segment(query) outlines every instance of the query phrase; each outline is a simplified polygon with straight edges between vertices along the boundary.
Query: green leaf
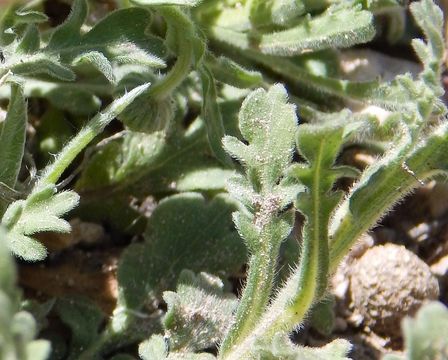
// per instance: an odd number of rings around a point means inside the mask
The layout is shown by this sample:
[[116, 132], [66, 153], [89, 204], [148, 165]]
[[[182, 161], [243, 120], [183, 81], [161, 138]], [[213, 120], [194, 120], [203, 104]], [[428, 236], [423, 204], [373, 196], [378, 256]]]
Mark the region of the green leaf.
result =
[[219, 81], [242, 89], [255, 87], [261, 85], [263, 78], [262, 74], [260, 72], [248, 70], [244, 68], [237, 63], [226, 57], [221, 56], [216, 59], [209, 56], [207, 63], [215, 79]]
[[294, 345], [286, 336], [278, 335], [271, 340], [273, 342], [267, 344], [259, 343], [253, 351], [254, 355], [261, 360], [278, 360], [276, 359], [288, 360], [350, 360], [347, 355], [351, 348], [351, 346], [349, 342], [345, 340], [335, 340], [321, 348], [311, 348]]
[[29, 359], [44, 360], [48, 358], [51, 346], [49, 342], [45, 340], [33, 340], [37, 331], [36, 323], [32, 315], [25, 311], [19, 311], [20, 305], [20, 294], [19, 290], [16, 286], [16, 271], [15, 264], [7, 247], [8, 244], [6, 235], [2, 227], [0, 227], [0, 340], [0, 359]]
[[17, 25], [18, 24], [29, 24], [40, 23], [48, 21], [48, 17], [45, 13], [33, 10], [30, 10], [22, 9], [15, 12]]
[[306, 16], [301, 19], [298, 25], [290, 29], [271, 33], [263, 34], [244, 33], [233, 30], [229, 28], [219, 27], [215, 27], [211, 29], [211, 35], [217, 40], [244, 50], [251, 50], [258, 51], [264, 54], [283, 56], [291, 56], [300, 54], [306, 51], [315, 51], [330, 48], [344, 48], [352, 46], [356, 44], [367, 42], [372, 39], [375, 33], [372, 22], [373, 18], [371, 13], [360, 9], [359, 7], [347, 8], [342, 7], [341, 9], [335, 9], [331, 8], [321, 15], [314, 17], [310, 17]]
[[250, 144], [246, 146], [235, 138], [227, 136], [223, 139], [224, 146], [229, 153], [242, 162], [248, 168], [253, 168], [258, 180], [267, 189], [274, 187], [291, 160], [293, 147], [293, 138], [296, 126], [295, 106], [286, 103], [288, 95], [282, 85], [274, 85], [267, 91], [260, 89], [253, 91], [244, 101], [240, 111], [239, 118], [240, 129], [243, 136]]
[[0, 291], [6, 295], [11, 297], [15, 295], [15, 283], [17, 279], [17, 276], [14, 262], [7, 247], [7, 243], [8, 241], [6, 233], [3, 227], [0, 227]]
[[335, 298], [331, 296], [325, 299], [324, 299], [318, 303], [312, 308], [311, 313], [311, 326], [315, 329], [321, 334], [325, 336], [330, 336], [334, 328], [335, 314]]
[[62, 84], [51, 89], [43, 95], [58, 109], [70, 112], [71, 114], [84, 116], [93, 114], [99, 110], [101, 105], [101, 102], [99, 98], [95, 96], [89, 91], [84, 90], [82, 87], [66, 86]]
[[159, 6], [172, 5], [185, 6], [189, 6], [193, 7], [198, 5], [202, 0], [131, 0], [132, 3], [139, 6]]
[[124, 139], [113, 141], [108, 144], [92, 157], [77, 184], [77, 188], [81, 192], [86, 191], [95, 192], [112, 187], [129, 193], [147, 195], [178, 191], [209, 191], [224, 190], [226, 181], [235, 171], [223, 168], [219, 163], [210, 153], [203, 121], [199, 118], [184, 131], [178, 131], [167, 137], [163, 132], [148, 134], [130, 132], [124, 136]]
[[[11, 98], [6, 118], [1, 128], [0, 139], [0, 182], [11, 188], [15, 187], [18, 175], [21, 167], [22, 159], [24, 153], [27, 119], [27, 110], [22, 87], [16, 84], [11, 84]], [[5, 202], [0, 198], [0, 215], [2, 215], [5, 209]]]
[[72, 81], [76, 78], [75, 74], [71, 69], [66, 66], [61, 64], [58, 59], [44, 55], [40, 53], [36, 54], [30, 55], [12, 65], [10, 69], [16, 74], [25, 76], [44, 75], [42, 74], [49, 75], [57, 79], [65, 81]]
[[136, 244], [128, 247], [122, 256], [118, 272], [119, 288], [119, 304], [126, 309], [140, 309], [141, 305], [150, 294], [166, 289], [172, 288], [175, 280], [183, 269], [188, 268], [194, 271], [205, 271], [213, 273], [228, 274], [238, 271], [245, 261], [245, 254], [244, 247], [232, 225], [231, 214], [236, 208], [236, 203], [224, 195], [217, 195], [211, 201], [206, 201], [202, 195], [195, 193], [184, 193], [165, 198], [154, 211], [148, 222], [144, 244]]
[[421, 29], [422, 29], [427, 40], [426, 44], [420, 40], [414, 39], [412, 44], [417, 54], [424, 66], [424, 70], [419, 76], [425, 84], [431, 87], [436, 94], [440, 97], [444, 92], [440, 83], [440, 79], [445, 49], [445, 43], [443, 37], [443, 14], [441, 9], [430, 0], [426, 0], [413, 3], [410, 7], [413, 17]]
[[139, 345], [139, 349], [138, 349], [140, 358], [144, 360], [212, 360], [216, 359], [213, 355], [205, 353], [198, 354], [181, 352], [180, 353], [174, 352], [168, 353], [165, 341], [163, 337], [159, 335], [153, 335], [150, 339], [145, 341]]
[[227, 186], [229, 192], [246, 207], [233, 214], [236, 227], [251, 253], [247, 283], [238, 308], [235, 322], [224, 340], [221, 350], [224, 354], [231, 350], [251, 332], [268, 304], [273, 286], [276, 264], [281, 242], [289, 235], [294, 222], [292, 212], [284, 210], [293, 200], [302, 185], [292, 184], [284, 177], [286, 169], [292, 159], [294, 137], [297, 127], [297, 119], [294, 106], [288, 103], [286, 90], [280, 85], [274, 85], [267, 91], [260, 89], [251, 92], [243, 102], [239, 115], [239, 127], [247, 145], [234, 137], [226, 136], [223, 140], [224, 147], [233, 156], [241, 161], [246, 169], [246, 177], [237, 176], [230, 179]]
[[439, 302], [432, 302], [423, 306], [417, 313], [415, 319], [408, 318], [404, 319], [402, 325], [405, 342], [406, 359], [411, 360], [423, 359], [434, 360], [448, 356], [448, 310], [444, 305]]
[[163, 320], [166, 333], [166, 340], [171, 351], [186, 351], [195, 352], [215, 346], [222, 338], [232, 321], [233, 313], [237, 305], [237, 298], [231, 293], [224, 293], [224, 285], [218, 277], [205, 273], [197, 275], [190, 271], [185, 270], [180, 274], [176, 292], [164, 292], [163, 296], [168, 308], [167, 312]]
[[159, 335], [153, 335], [150, 339], [140, 344], [138, 350], [140, 358], [144, 360], [162, 360], [167, 358], [168, 354], [163, 336]]
[[63, 215], [75, 207], [79, 201], [79, 197], [74, 191], [68, 191], [57, 193], [55, 185], [49, 185], [38, 192], [34, 193], [25, 200], [19, 200], [9, 206], [2, 219], [2, 223], [8, 230], [9, 245], [14, 254], [26, 260], [33, 261], [41, 260], [45, 258], [47, 253], [44, 246], [31, 237], [33, 234], [44, 231], [65, 232], [70, 232], [70, 226], [68, 222], [59, 217]]
[[249, 15], [252, 25], [256, 28], [260, 27], [261, 28], [273, 25], [287, 26], [300, 16], [313, 11], [319, 10], [328, 5], [328, 2], [323, 2], [326, 4], [318, 4], [322, 1], [283, 0], [255, 0], [250, 2], [250, 15]]
[[89, 64], [96, 68], [100, 72], [101, 72], [108, 81], [113, 84], [115, 83], [115, 78], [112, 66], [108, 59], [101, 53], [96, 51], [92, 51], [85, 53], [78, 56], [72, 61], [73, 65]]
[[205, 66], [201, 66], [200, 71], [202, 86], [202, 95], [203, 99], [202, 110], [202, 115], [205, 121], [207, 132], [208, 141], [213, 152], [217, 159], [225, 166], [232, 166], [231, 160], [223, 148], [221, 141], [225, 132], [221, 113], [217, 101], [217, 92], [214, 79], [209, 69]]
[[34, 53], [38, 51], [40, 46], [40, 35], [37, 27], [33, 23], [27, 27], [27, 28], [16, 49], [16, 53], [30, 54]]
[[49, 54], [58, 53], [65, 62], [70, 62], [84, 54], [92, 52], [100, 53], [110, 61], [115, 61], [119, 63], [140, 63], [151, 67], [162, 68], [166, 66], [162, 58], [165, 52], [160, 39], [150, 34], [146, 31], [150, 18], [150, 13], [142, 8], [132, 8], [124, 9], [113, 12], [100, 21], [87, 33], [81, 35], [80, 30], [87, 16], [87, 0], [76, 0], [69, 18], [55, 30], [44, 52]]
[[70, 353], [67, 359], [78, 359], [80, 354], [99, 337], [99, 329], [105, 317], [99, 308], [93, 302], [80, 298], [69, 298], [67, 297], [58, 299], [55, 308], [58, 315], [62, 322], [70, 328], [71, 332]]

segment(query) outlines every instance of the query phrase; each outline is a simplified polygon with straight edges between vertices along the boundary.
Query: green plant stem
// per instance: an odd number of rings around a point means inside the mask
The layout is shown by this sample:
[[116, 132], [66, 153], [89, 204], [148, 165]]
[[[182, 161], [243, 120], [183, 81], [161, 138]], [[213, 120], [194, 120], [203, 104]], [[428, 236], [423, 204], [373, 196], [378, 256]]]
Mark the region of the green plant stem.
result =
[[175, 29], [178, 47], [177, 52], [178, 57], [176, 63], [164, 78], [152, 86], [148, 93], [148, 96], [157, 100], [162, 100], [170, 95], [182, 82], [189, 74], [192, 63], [194, 52], [192, 44], [185, 40], [185, 32], [193, 32], [193, 26], [190, 20], [179, 10], [173, 7], [162, 7], [159, 11], [167, 21], [168, 26], [174, 27]]
[[[222, 353], [222, 359], [228, 360], [251, 359], [249, 355], [254, 349], [255, 342], [264, 338], [269, 342], [277, 331], [288, 331], [294, 328], [304, 317], [313, 303], [318, 288], [316, 280], [319, 272], [319, 247], [312, 237], [308, 237], [304, 240], [300, 264], [298, 269], [288, 281], [277, 298], [270, 307], [258, 324], [252, 329], [250, 334], [244, 338], [242, 342], [234, 344], [226, 353]], [[294, 296], [293, 302], [287, 302]]]
[[[414, 189], [421, 185], [420, 181], [422, 181], [444, 172], [448, 166], [446, 159], [448, 151], [448, 125], [444, 124], [437, 129], [434, 135], [416, 149], [405, 162], [395, 162], [378, 171], [377, 175], [372, 177], [368, 184], [368, 191], [364, 191], [360, 196], [354, 196], [360, 189], [355, 187], [335, 215], [335, 227], [330, 229], [330, 272], [334, 272], [342, 259], [363, 233], [376, 224], [393, 205]], [[353, 207], [363, 211], [352, 212]], [[339, 223], [337, 219], [343, 219]]]
[[230, 351], [232, 347], [244, 340], [244, 339], [254, 327], [265, 310], [272, 289], [273, 283], [281, 241], [261, 237], [262, 248], [250, 257], [247, 281], [237, 312], [235, 321], [224, 340], [220, 348], [221, 357], [225, 357], [226, 353]]
[[64, 172], [77, 156], [97, 135], [101, 133], [105, 127], [107, 125], [120, 113], [139, 95], [148, 89], [149, 84], [144, 84], [134, 89], [120, 98], [116, 100], [106, 108], [104, 112], [100, 112], [86, 124], [86, 126], [67, 144], [56, 158], [54, 162], [45, 169], [41, 177], [36, 184], [34, 190], [40, 189], [42, 187], [49, 184], [55, 184]]
[[149, 92], [149, 96], [157, 100], [161, 100], [165, 98], [171, 94], [182, 82], [190, 72], [191, 62], [193, 54], [193, 50], [189, 44], [183, 41], [179, 46], [179, 55], [175, 64], [168, 74], [159, 82], [154, 85]]

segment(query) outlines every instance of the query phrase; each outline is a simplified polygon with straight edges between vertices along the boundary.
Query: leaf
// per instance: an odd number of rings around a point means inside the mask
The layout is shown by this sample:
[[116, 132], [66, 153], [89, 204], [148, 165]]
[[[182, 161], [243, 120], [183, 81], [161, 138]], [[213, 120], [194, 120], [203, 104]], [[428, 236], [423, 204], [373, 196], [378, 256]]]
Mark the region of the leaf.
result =
[[[25, 311], [20, 311], [20, 292], [16, 285], [16, 270], [14, 262], [7, 247], [8, 242], [4, 230], [0, 226], [0, 337], [1, 341], [0, 352], [0, 359], [26, 359], [30, 358], [38, 360], [44, 360], [48, 358], [51, 346], [48, 340], [33, 340], [36, 334], [36, 323], [32, 315]], [[32, 357], [28, 356], [33, 353]]]
[[335, 299], [330, 294], [330, 297], [321, 301], [314, 306], [311, 311], [311, 319], [310, 317], [311, 326], [321, 334], [325, 336], [330, 336], [333, 331], [334, 327], [335, 317]]
[[105, 317], [99, 308], [93, 302], [80, 298], [70, 298], [66, 297], [58, 299], [55, 308], [58, 315], [62, 322], [70, 328], [71, 332], [70, 353], [67, 359], [77, 359], [82, 352], [99, 337], [99, 329]]
[[127, 248], [121, 258], [118, 272], [119, 288], [119, 305], [125, 308], [138, 310], [150, 293], [172, 288], [175, 280], [183, 269], [188, 268], [194, 271], [205, 271], [213, 273], [231, 274], [239, 269], [245, 261], [245, 254], [244, 247], [232, 226], [231, 215], [237, 205], [225, 195], [218, 195], [208, 202], [202, 195], [195, 193], [184, 193], [165, 198], [154, 211], [148, 222], [147, 229], [145, 233], [145, 243], [133, 245]]
[[67, 81], [71, 81], [75, 80], [75, 73], [71, 69], [66, 66], [61, 64], [58, 59], [38, 53], [37, 54], [29, 55], [24, 59], [12, 65], [10, 68], [15, 74], [20, 75], [28, 76], [41, 75], [45, 74], [60, 80]]
[[159, 335], [154, 335], [149, 339], [140, 344], [138, 349], [140, 358], [144, 360], [212, 360], [216, 359], [213, 355], [205, 353], [198, 354], [190, 353], [178, 353], [174, 352], [168, 353], [165, 342], [163, 337]]
[[130, 193], [146, 195], [178, 191], [207, 191], [224, 190], [225, 182], [235, 171], [228, 169], [223, 169], [219, 163], [210, 153], [203, 121], [199, 119], [194, 122], [184, 131], [178, 131], [167, 137], [163, 132], [148, 134], [128, 132], [122, 140], [112, 141], [92, 157], [77, 184], [77, 189], [81, 192], [85, 191], [93, 192], [112, 187]]
[[58, 109], [70, 112], [71, 114], [84, 116], [93, 114], [99, 110], [101, 106], [101, 102], [99, 98], [95, 96], [89, 91], [84, 90], [82, 87], [65, 86], [62, 84], [46, 92], [45, 97]]
[[33, 261], [41, 260], [45, 258], [47, 254], [45, 247], [30, 236], [43, 231], [66, 232], [70, 232], [70, 226], [68, 222], [59, 217], [74, 208], [79, 203], [79, 197], [74, 191], [68, 191], [57, 193], [55, 185], [48, 185], [30, 196], [25, 200], [20, 200], [13, 203], [9, 206], [2, 219], [2, 223], [8, 230], [9, 245], [14, 254], [26, 260]]
[[153, 335], [150, 339], [140, 344], [138, 350], [140, 358], [144, 360], [162, 360], [167, 358], [168, 354], [163, 336], [159, 335]]
[[[11, 98], [6, 118], [1, 128], [0, 139], [0, 181], [11, 188], [15, 187], [18, 175], [21, 167], [25, 144], [27, 117], [27, 110], [22, 87], [16, 84], [11, 84]], [[0, 199], [0, 216], [4, 211], [4, 203]]]
[[40, 23], [48, 21], [48, 17], [45, 13], [33, 10], [30, 10], [22, 9], [15, 12], [17, 25], [18, 24], [29, 24]]
[[214, 79], [209, 69], [205, 66], [201, 66], [200, 73], [202, 84], [202, 95], [203, 99], [202, 110], [202, 115], [205, 121], [207, 132], [207, 137], [211, 148], [215, 156], [221, 163], [227, 167], [232, 167], [232, 163], [231, 160], [223, 148], [221, 140], [223, 138], [225, 131], [221, 113], [217, 101], [217, 92]]
[[261, 73], [256, 71], [248, 70], [244, 68], [237, 63], [226, 57], [221, 56], [216, 59], [210, 56], [207, 62], [210, 69], [212, 73], [214, 78], [219, 81], [224, 83], [229, 84], [238, 88], [250, 88], [260, 86], [263, 80], [263, 77]]
[[3, 227], [0, 226], [0, 291], [6, 295], [12, 297], [16, 295], [15, 284], [17, 279], [17, 275], [15, 265], [13, 260], [7, 247], [7, 243], [8, 241], [6, 233]]
[[256, 90], [250, 94], [244, 101], [240, 111], [239, 118], [240, 129], [243, 136], [250, 144], [246, 146], [235, 138], [227, 136], [223, 139], [224, 146], [229, 153], [243, 163], [247, 168], [253, 168], [261, 184], [268, 189], [274, 186], [291, 160], [293, 147], [293, 137], [296, 127], [295, 106], [286, 103], [288, 95], [282, 85], [274, 85], [267, 91], [260, 89]]
[[268, 26], [272, 24], [281, 25], [285, 25], [292, 20], [307, 12], [306, 6], [302, 0], [257, 0], [251, 2], [249, 17], [253, 26], [258, 27]]
[[[300, 54], [306, 51], [315, 51], [330, 48], [344, 48], [352, 46], [356, 44], [367, 42], [372, 39], [375, 33], [372, 22], [373, 18], [370, 12], [358, 9], [359, 7], [335, 9], [330, 7], [327, 11], [321, 15], [314, 17], [310, 17], [306, 16], [301, 19], [298, 25], [290, 29], [271, 33], [258, 35], [250, 33], [247, 34], [222, 27], [212, 27], [211, 34], [215, 39], [241, 49], [246, 50], [251, 50], [271, 55], [284, 56], [291, 56]], [[351, 19], [351, 21], [346, 21], [346, 19]]]
[[189, 6], [193, 7], [198, 5], [202, 0], [131, 0], [132, 3], [139, 6], [159, 6], [172, 5], [185, 6]]
[[297, 119], [294, 106], [288, 103], [286, 89], [281, 85], [274, 85], [266, 91], [262, 89], [255, 90], [248, 95], [242, 104], [239, 115], [239, 127], [247, 145], [235, 137], [227, 136], [222, 141], [227, 152], [242, 162], [246, 171], [245, 177], [238, 175], [228, 182], [227, 188], [234, 198], [246, 206], [233, 214], [234, 222], [250, 253], [248, 280], [236, 314], [236, 319], [223, 342], [221, 349], [222, 355], [236, 347], [235, 341], [242, 342], [254, 328], [269, 302], [274, 281], [276, 264], [281, 242], [291, 233], [294, 220], [293, 212], [284, 210], [293, 200], [301, 185], [291, 184], [284, 177], [285, 171], [292, 159], [294, 137], [297, 127]]
[[133, 8], [123, 9], [113, 12], [104, 18], [85, 34], [79, 33], [87, 15], [87, 0], [75, 0], [71, 14], [67, 20], [54, 31], [47, 46], [43, 51], [49, 54], [58, 53], [63, 61], [70, 62], [83, 54], [93, 52], [100, 53], [109, 61], [115, 61], [119, 63], [140, 63], [151, 67], [162, 68], [166, 66], [162, 58], [164, 54], [164, 49], [160, 39], [152, 35], [148, 34], [146, 30], [150, 19], [150, 13], [142, 8]]
[[223, 283], [219, 278], [206, 273], [201, 273], [197, 276], [191, 271], [184, 270], [180, 273], [176, 292], [164, 292], [163, 296], [168, 308], [163, 321], [166, 333], [165, 338], [171, 351], [196, 352], [215, 346], [222, 338], [232, 321], [233, 313], [237, 305], [237, 298], [231, 293], [223, 293]]
[[38, 51], [40, 46], [40, 35], [37, 27], [33, 23], [27, 27], [27, 28], [16, 49], [16, 53], [30, 54], [34, 53]]
[[113, 84], [115, 83], [115, 78], [112, 66], [106, 57], [102, 53], [95, 51], [91, 51], [78, 56], [72, 61], [73, 65], [79, 65], [84, 63], [89, 64], [96, 68], [100, 72], [101, 72], [108, 81]]
[[432, 302], [423, 306], [417, 313], [415, 319], [405, 318], [402, 323], [403, 332], [405, 339], [406, 359], [411, 360], [423, 359], [432, 360], [443, 358], [448, 356], [448, 310], [444, 305], [439, 302]]
[[441, 74], [445, 48], [445, 43], [443, 37], [443, 14], [441, 10], [433, 1], [427, 0], [413, 3], [410, 7], [413, 17], [419, 26], [423, 31], [427, 40], [426, 45], [423, 41], [414, 39], [412, 43], [413, 47], [424, 66], [424, 70], [419, 76], [425, 84], [431, 87], [438, 96], [442, 95], [444, 91], [440, 83], [440, 78]]
[[288, 360], [350, 360], [347, 355], [351, 348], [349, 341], [337, 339], [321, 348], [311, 348], [294, 345], [286, 336], [278, 335], [273, 338], [271, 343], [265, 344], [257, 344], [253, 352], [260, 360], [278, 360], [276, 359]]

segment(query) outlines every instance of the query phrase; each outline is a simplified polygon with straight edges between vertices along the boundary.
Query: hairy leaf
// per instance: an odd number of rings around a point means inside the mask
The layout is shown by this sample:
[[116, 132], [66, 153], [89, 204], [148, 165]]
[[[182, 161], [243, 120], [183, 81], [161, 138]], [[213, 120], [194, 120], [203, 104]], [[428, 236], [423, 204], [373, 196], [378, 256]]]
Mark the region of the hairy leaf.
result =
[[49, 342], [45, 340], [34, 340], [36, 333], [36, 323], [32, 315], [25, 311], [20, 311], [20, 300], [19, 291], [16, 285], [16, 272], [15, 265], [8, 249], [8, 241], [4, 229], [0, 226], [0, 345], [0, 358], [5, 359], [29, 359], [44, 360], [48, 358], [51, 346]]
[[244, 144], [235, 138], [227, 136], [223, 139], [225, 149], [233, 156], [242, 162], [249, 169], [253, 169], [255, 176], [262, 186], [269, 190], [274, 186], [286, 168], [291, 159], [293, 146], [292, 141], [296, 125], [295, 109], [293, 105], [286, 104], [287, 96], [285, 89], [280, 85], [275, 85], [267, 92], [261, 89], [252, 92], [245, 100], [240, 110], [239, 119], [240, 129], [243, 137], [249, 142], [249, 146]]
[[402, 327], [405, 340], [405, 352], [404, 356], [387, 355], [383, 360], [392, 360], [399, 359], [414, 360], [421, 359], [434, 360], [448, 356], [448, 310], [444, 305], [439, 302], [430, 302], [422, 307], [417, 313], [415, 318], [405, 318], [402, 323]]
[[48, 185], [25, 200], [20, 200], [10, 205], [2, 219], [2, 223], [8, 230], [9, 246], [14, 254], [26, 260], [33, 261], [41, 260], [45, 258], [47, 254], [45, 247], [40, 243], [31, 237], [41, 231], [70, 232], [70, 226], [68, 222], [59, 217], [63, 215], [75, 207], [79, 201], [79, 197], [75, 192], [71, 191], [56, 193], [56, 187], [53, 185]]
[[[355, 44], [367, 42], [374, 36], [374, 29], [372, 25], [373, 19], [371, 13], [357, 8], [350, 8], [334, 9], [330, 8], [327, 12], [314, 18], [304, 17], [297, 26], [290, 29], [266, 34], [247, 34], [235, 31], [229, 28], [218, 27], [212, 28], [211, 35], [217, 40], [241, 49], [258, 51], [264, 54], [287, 56], [291, 56], [300, 54], [306, 51], [313, 51], [335, 47], [342, 48], [349, 47]], [[352, 21], [346, 21], [349, 17]]]
[[232, 321], [232, 316], [237, 304], [237, 298], [231, 293], [223, 293], [223, 283], [219, 278], [206, 273], [201, 273], [196, 276], [193, 272], [185, 270], [180, 274], [176, 292], [164, 292], [163, 297], [169, 307], [164, 318], [165, 336], [171, 350], [186, 352], [195, 352], [215, 346], [222, 338]]
[[263, 78], [260, 72], [248, 70], [244, 68], [237, 63], [228, 58], [222, 56], [216, 59], [209, 56], [208, 65], [213, 75], [217, 80], [231, 85], [240, 88], [251, 88], [256, 86], [261, 85]]
[[278, 359], [291, 360], [349, 360], [347, 355], [351, 348], [351, 346], [346, 340], [336, 340], [328, 344], [321, 348], [313, 348], [298, 346], [294, 345], [286, 336], [275, 336], [270, 344], [257, 344], [256, 348], [253, 352], [256, 357], [263, 360], [274, 360]]
[[203, 65], [200, 70], [202, 85], [203, 98], [202, 111], [202, 115], [205, 121], [209, 143], [212, 150], [217, 159], [226, 166], [231, 166], [231, 160], [224, 150], [222, 146], [221, 140], [224, 135], [224, 131], [225, 131], [220, 110], [217, 101], [217, 92], [215, 82], [210, 70]]
[[188, 268], [194, 271], [207, 271], [213, 273], [229, 274], [238, 270], [245, 261], [245, 254], [244, 247], [235, 231], [231, 225], [231, 212], [236, 209], [236, 203], [224, 195], [218, 195], [208, 202], [198, 193], [184, 193], [166, 198], [157, 207], [149, 220], [145, 236], [146, 240], [144, 244], [136, 244], [128, 248], [122, 256], [118, 272], [119, 286], [119, 305], [126, 308], [139, 310], [143, 302], [152, 293], [171, 288], [175, 280], [183, 269]]
[[190, 6], [195, 6], [199, 4], [202, 0], [132, 0], [130, 1], [136, 5], [143, 6], [159, 6], [169, 5]]
[[[12, 84], [11, 98], [6, 118], [1, 128], [0, 139], [0, 182], [11, 188], [15, 187], [17, 179], [20, 169], [24, 152], [25, 142], [25, 132], [27, 121], [27, 110], [22, 87], [16, 84]], [[6, 203], [4, 199], [0, 198], [0, 216], [4, 212]]]
[[99, 337], [99, 328], [104, 319], [104, 315], [96, 305], [85, 299], [77, 298], [67, 298], [58, 299], [56, 305], [56, 311], [63, 323], [69, 327], [72, 333], [71, 338], [70, 351], [68, 359], [78, 359], [81, 352], [85, 349]]
[[148, 66], [161, 68], [165, 66], [163, 60], [164, 50], [160, 39], [147, 33], [146, 30], [151, 13], [141, 8], [132, 8], [120, 10], [110, 14], [99, 22], [87, 33], [81, 34], [80, 30], [87, 15], [87, 0], [76, 0], [69, 18], [55, 30], [47, 46], [44, 51], [50, 54], [58, 53], [65, 62], [71, 61], [84, 54], [91, 52], [100, 53], [110, 61], [116, 61], [120, 63], [140, 63]]

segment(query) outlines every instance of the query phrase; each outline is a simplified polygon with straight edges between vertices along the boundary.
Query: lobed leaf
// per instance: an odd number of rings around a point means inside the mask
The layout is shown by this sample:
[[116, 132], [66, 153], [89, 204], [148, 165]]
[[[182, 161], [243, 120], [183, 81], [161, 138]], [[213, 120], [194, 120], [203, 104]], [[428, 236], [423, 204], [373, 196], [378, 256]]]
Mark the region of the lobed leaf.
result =
[[49, 185], [40, 191], [32, 194], [27, 200], [21, 200], [11, 204], [2, 218], [2, 223], [8, 230], [9, 246], [14, 254], [28, 261], [35, 261], [44, 259], [47, 254], [45, 247], [30, 236], [34, 234], [43, 231], [66, 232], [70, 232], [70, 226], [68, 222], [59, 217], [63, 215], [75, 207], [79, 201], [79, 197], [75, 192], [71, 191], [62, 192], [57, 194], [55, 185]]
[[275, 85], [267, 91], [260, 89], [256, 90], [249, 95], [242, 104], [239, 116], [239, 124], [242, 135], [250, 144], [245, 145], [234, 138], [227, 136], [223, 139], [224, 146], [231, 155], [242, 160], [246, 167], [254, 170], [262, 186], [271, 189], [282, 175], [292, 157], [293, 143], [293, 137], [296, 126], [296, 118], [294, 106], [286, 103], [287, 94], [283, 86]]

